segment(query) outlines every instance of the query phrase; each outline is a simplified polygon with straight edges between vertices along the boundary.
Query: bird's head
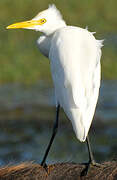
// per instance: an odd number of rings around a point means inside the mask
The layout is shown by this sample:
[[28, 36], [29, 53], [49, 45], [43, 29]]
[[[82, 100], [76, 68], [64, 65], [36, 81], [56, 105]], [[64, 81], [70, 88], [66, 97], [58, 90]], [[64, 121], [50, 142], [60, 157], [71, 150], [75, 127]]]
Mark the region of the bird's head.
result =
[[17, 29], [22, 28], [27, 29], [31, 29], [42, 32], [47, 35], [49, 35], [56, 31], [58, 29], [62, 27], [66, 26], [66, 24], [64, 20], [63, 21], [62, 16], [61, 14], [54, 4], [53, 5], [49, 5], [49, 8], [41, 12], [35, 17], [31, 20], [26, 21], [22, 22], [15, 23], [13, 24], [8, 26], [7, 29]]

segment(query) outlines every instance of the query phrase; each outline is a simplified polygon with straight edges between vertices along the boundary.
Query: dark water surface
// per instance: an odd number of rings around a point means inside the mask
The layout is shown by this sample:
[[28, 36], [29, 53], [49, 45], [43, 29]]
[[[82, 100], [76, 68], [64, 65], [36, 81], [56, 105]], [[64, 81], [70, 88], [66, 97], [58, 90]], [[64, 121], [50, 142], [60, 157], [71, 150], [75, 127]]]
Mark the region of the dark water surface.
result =
[[[28, 161], [33, 160], [37, 162], [40, 162], [44, 154], [45, 149], [48, 143], [49, 139], [51, 135], [53, 122], [55, 114], [54, 99], [54, 92], [52, 88], [47, 84], [40, 83], [29, 87], [17, 84], [8, 84], [0, 87], [0, 165], [11, 163], [18, 163], [24, 161]], [[90, 132], [90, 137], [93, 151], [94, 151], [95, 158], [98, 162], [111, 159], [117, 157], [117, 81], [106, 81], [102, 83], [98, 104], [95, 116]], [[48, 160], [49, 163], [60, 162], [72, 161], [77, 162], [84, 162], [88, 160], [88, 155], [86, 145], [85, 143], [80, 143], [76, 138], [71, 125], [70, 121], [65, 116], [63, 111], [61, 109], [60, 117], [60, 121], [59, 130], [49, 155]]]

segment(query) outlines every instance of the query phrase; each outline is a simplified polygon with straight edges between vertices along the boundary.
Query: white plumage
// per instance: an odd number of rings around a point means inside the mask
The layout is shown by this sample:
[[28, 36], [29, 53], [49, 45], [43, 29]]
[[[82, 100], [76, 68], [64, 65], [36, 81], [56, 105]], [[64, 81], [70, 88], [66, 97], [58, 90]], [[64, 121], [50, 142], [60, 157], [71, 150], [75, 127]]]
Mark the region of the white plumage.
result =
[[71, 26], [67, 26], [60, 13], [56, 8], [55, 5], [51, 5], [48, 9], [39, 13], [36, 17], [29, 21], [21, 23], [18, 23], [8, 26], [8, 29], [13, 28], [20, 28], [33, 29], [42, 32], [43, 34], [38, 40], [37, 42], [40, 50], [45, 56], [49, 58], [51, 67], [51, 71], [54, 84], [56, 98], [56, 102], [61, 105], [68, 117], [71, 121], [75, 132], [77, 137], [81, 141], [85, 141], [93, 118], [98, 97], [100, 84], [100, 63], [101, 53], [102, 41], [96, 40], [92, 33], [87, 30], [88, 29], [84, 29], [77, 27]]
[[[51, 70], [55, 89], [56, 101], [61, 105], [68, 117], [71, 121], [75, 132], [77, 137], [81, 141], [85, 141], [87, 135], [93, 118], [98, 97], [100, 84], [100, 64], [102, 41], [96, 40], [92, 33], [85, 29], [80, 28], [71, 26], [66, 26], [59, 29], [50, 37], [42, 36], [39, 38], [38, 43], [41, 52], [45, 55], [45, 52], [47, 52], [46, 56], [50, 58]], [[42, 43], [42, 38], [43, 37], [43, 46]], [[45, 47], [48, 49], [45, 51]], [[49, 8], [54, 8], [53, 6]]]
[[51, 70], [54, 83], [56, 98], [57, 100], [63, 108], [68, 117], [71, 121], [75, 132], [77, 137], [81, 141], [85, 141], [88, 132], [94, 113], [99, 91], [100, 81], [100, 60], [101, 50], [100, 52], [101, 43], [95, 40], [94, 36], [89, 32], [87, 30], [75, 27], [70, 26], [66, 26], [55, 33], [51, 41], [51, 47], [49, 53], [50, 62], [51, 66]]

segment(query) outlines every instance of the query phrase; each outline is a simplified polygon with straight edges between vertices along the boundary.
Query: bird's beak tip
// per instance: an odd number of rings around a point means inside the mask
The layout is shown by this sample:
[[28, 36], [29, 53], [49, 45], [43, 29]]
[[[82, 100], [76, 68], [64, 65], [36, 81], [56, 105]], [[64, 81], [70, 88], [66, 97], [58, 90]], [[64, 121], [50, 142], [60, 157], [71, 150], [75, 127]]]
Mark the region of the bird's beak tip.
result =
[[8, 27], [7, 25], [6, 29], [10, 29], [9, 25]]
[[5, 28], [7, 29], [15, 29], [16, 27], [14, 25], [10, 25]]
[[6, 27], [6, 29], [15, 29], [24, 28], [19, 24], [21, 23], [14, 23], [16, 24], [12, 24]]

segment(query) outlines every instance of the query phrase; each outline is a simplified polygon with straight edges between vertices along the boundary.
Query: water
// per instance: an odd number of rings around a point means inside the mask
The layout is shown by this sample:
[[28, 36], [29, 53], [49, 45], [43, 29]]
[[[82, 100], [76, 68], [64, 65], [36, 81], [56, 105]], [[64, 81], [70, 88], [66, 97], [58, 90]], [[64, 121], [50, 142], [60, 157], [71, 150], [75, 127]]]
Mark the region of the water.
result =
[[[0, 87], [0, 165], [2, 165], [14, 163], [18, 163], [24, 161], [29, 161], [33, 160], [39, 163], [43, 156], [48, 143], [49, 139], [51, 135], [53, 122], [55, 114], [54, 99], [54, 92], [52, 88], [46, 83], [41, 82], [41, 83], [29, 87], [17, 84], [10, 84], [4, 85]], [[91, 126], [90, 135], [92, 147], [95, 157], [98, 162], [111, 159], [117, 156], [117, 145], [116, 141], [117, 137], [117, 110], [117, 81], [103, 81], [100, 91], [100, 95], [96, 112], [92, 127]], [[85, 143], [80, 143], [76, 138], [71, 125], [70, 121], [65, 116], [63, 111], [61, 109], [60, 117], [60, 121], [59, 130], [55, 140], [48, 157], [48, 163], [72, 161], [77, 162], [86, 162], [88, 159], [88, 155], [86, 145]]]

